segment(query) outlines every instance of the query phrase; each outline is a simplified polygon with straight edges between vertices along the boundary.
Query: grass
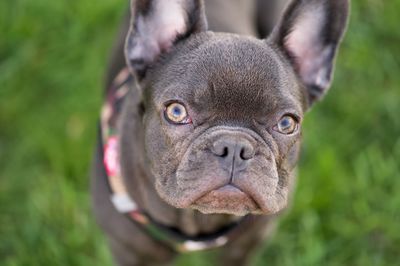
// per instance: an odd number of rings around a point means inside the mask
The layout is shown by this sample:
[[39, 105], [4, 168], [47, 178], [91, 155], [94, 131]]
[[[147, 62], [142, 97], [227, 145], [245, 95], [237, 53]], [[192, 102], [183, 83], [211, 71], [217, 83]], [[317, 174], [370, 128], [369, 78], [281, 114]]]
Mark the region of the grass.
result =
[[[126, 0], [104, 0], [97, 3], [87, 0], [56, 1], [40, 0], [0, 1], [0, 255], [1, 265], [111, 265], [112, 261], [102, 234], [95, 224], [90, 209], [88, 190], [88, 172], [96, 134], [95, 126], [102, 97], [102, 85], [106, 62], [120, 19], [126, 8]], [[400, 114], [400, 32], [398, 28], [398, 16], [400, 0], [353, 0], [352, 17], [348, 33], [338, 60], [335, 83], [327, 97], [308, 114], [304, 127], [304, 150], [300, 165], [298, 188], [291, 209], [283, 219], [274, 238], [255, 259], [256, 265], [398, 265], [400, 241]], [[210, 265], [202, 253], [180, 258], [178, 265]]]

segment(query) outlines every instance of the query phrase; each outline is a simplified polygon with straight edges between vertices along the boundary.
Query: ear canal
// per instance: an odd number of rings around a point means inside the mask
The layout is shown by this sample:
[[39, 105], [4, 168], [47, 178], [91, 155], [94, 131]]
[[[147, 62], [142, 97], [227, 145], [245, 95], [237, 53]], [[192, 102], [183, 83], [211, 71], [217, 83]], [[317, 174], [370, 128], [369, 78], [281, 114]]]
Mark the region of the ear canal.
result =
[[199, 0], [131, 0], [131, 22], [130, 29], [127, 36], [125, 46], [125, 57], [128, 65], [132, 72], [137, 75], [139, 79], [144, 77], [147, 69], [151, 64], [155, 62], [160, 55], [169, 51], [177, 41], [188, 37], [192, 34], [207, 30], [207, 22], [205, 16], [203, 1]]
[[308, 96], [310, 105], [321, 98], [331, 85], [336, 54], [346, 28], [347, 24], [349, 9], [349, 0], [294, 0], [288, 6], [283, 16], [278, 24], [274, 29], [268, 41], [279, 48], [284, 54], [293, 66], [296, 73], [307, 89]]

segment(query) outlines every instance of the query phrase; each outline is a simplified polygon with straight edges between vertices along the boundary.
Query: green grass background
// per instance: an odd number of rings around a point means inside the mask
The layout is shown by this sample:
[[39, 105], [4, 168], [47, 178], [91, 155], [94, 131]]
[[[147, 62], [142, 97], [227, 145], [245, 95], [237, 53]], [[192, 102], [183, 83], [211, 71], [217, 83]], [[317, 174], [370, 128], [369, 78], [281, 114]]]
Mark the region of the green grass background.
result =
[[[112, 261], [103, 236], [93, 220], [88, 193], [88, 170], [96, 134], [95, 127], [102, 96], [104, 74], [109, 53], [120, 19], [126, 8], [126, 0], [72, 0], [68, 1], [30, 0], [1, 0], [0, 5], [0, 265], [111, 265]], [[275, 236], [255, 260], [257, 265], [400, 265], [400, 59], [399, 0], [353, 0], [350, 26], [338, 60], [335, 83], [327, 97], [308, 114], [304, 127], [304, 147], [299, 169], [298, 187], [292, 208], [282, 220]], [[212, 265], [202, 253], [180, 258], [178, 265]]]

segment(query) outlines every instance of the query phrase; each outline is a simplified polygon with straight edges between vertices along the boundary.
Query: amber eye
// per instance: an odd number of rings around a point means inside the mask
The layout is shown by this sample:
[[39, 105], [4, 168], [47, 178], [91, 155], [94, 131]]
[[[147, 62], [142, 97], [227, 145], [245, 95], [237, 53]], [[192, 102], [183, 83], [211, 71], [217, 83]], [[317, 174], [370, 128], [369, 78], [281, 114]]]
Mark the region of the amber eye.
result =
[[184, 105], [181, 104], [177, 102], [173, 102], [166, 105], [166, 107], [164, 113], [165, 116], [168, 121], [175, 124], [187, 124], [191, 122], [191, 120]]
[[282, 117], [278, 123], [274, 128], [277, 132], [287, 135], [292, 134], [298, 129], [298, 123], [295, 118], [289, 115], [286, 115]]

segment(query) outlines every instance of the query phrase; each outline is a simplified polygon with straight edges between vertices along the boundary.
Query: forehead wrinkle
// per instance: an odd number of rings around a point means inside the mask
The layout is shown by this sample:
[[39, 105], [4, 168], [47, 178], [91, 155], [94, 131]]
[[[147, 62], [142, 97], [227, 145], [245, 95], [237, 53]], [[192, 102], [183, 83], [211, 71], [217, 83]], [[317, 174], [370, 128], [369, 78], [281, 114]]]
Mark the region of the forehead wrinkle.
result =
[[[254, 60], [254, 55], [235, 53], [235, 50], [232, 57], [224, 57], [225, 60], [213, 60], [208, 66], [207, 72], [212, 74], [207, 76], [209, 86], [204, 90], [194, 91], [196, 102], [202, 100], [219, 103], [224, 107], [230, 106], [231, 108], [238, 107], [243, 107], [243, 105], [264, 105], [272, 95], [275, 99], [280, 92], [279, 90], [283, 85], [280, 70], [282, 69], [277, 59], [264, 54], [265, 58]], [[248, 56], [246, 65], [245, 60], [241, 60], [240, 56], [244, 57]], [[276, 101], [270, 99], [269, 103], [274, 105]], [[205, 59], [201, 58], [200, 63]], [[232, 60], [236, 62], [231, 64]]]

